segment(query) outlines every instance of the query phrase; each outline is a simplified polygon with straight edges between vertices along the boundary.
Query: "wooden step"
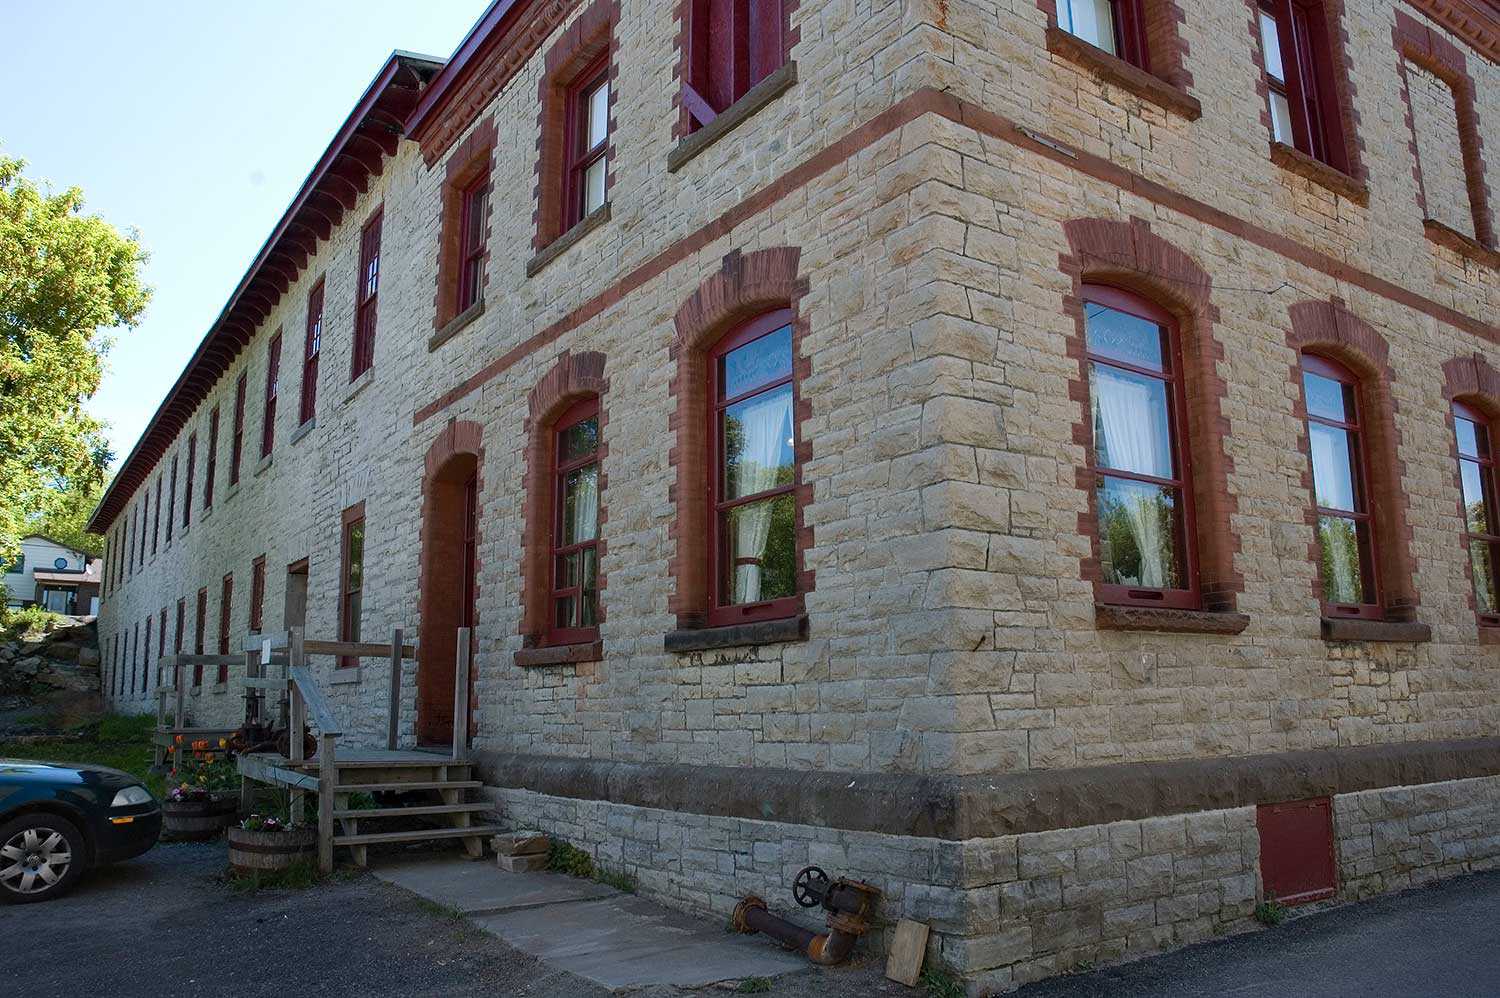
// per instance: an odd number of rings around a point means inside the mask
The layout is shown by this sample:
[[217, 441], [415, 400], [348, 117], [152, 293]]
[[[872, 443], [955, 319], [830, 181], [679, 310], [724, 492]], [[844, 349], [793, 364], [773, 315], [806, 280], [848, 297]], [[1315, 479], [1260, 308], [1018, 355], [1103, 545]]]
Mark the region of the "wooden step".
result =
[[462, 803], [458, 804], [430, 805], [406, 807], [379, 808], [358, 810], [334, 810], [335, 819], [356, 819], [472, 813], [484, 812], [491, 809], [493, 805], [486, 803]]
[[[376, 769], [400, 770], [446, 768], [452, 770], [469, 770], [471, 763], [452, 762], [441, 757], [433, 757], [432, 761], [404, 760], [393, 761], [376, 759], [347, 759], [336, 756], [335, 761], [336, 767], [341, 770]], [[315, 770], [319, 768], [319, 762], [315, 757], [296, 764]]]
[[335, 793], [358, 792], [402, 792], [420, 790], [460, 790], [477, 789], [483, 786], [482, 781], [470, 780], [449, 780], [447, 781], [426, 781], [383, 783], [368, 783], [338, 784], [335, 788]]
[[501, 831], [500, 826], [475, 825], [462, 828], [444, 828], [394, 832], [364, 833], [352, 835], [336, 835], [333, 841], [335, 846], [360, 846], [384, 843], [417, 842], [441, 839], [467, 838], [474, 837], [487, 838]]

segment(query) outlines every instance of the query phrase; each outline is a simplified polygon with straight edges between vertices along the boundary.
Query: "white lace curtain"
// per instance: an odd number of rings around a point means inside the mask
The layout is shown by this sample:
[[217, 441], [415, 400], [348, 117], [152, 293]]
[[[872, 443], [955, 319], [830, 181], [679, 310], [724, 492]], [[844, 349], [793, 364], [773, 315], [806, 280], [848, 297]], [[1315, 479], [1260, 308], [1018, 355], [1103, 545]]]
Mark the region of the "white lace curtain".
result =
[[[743, 441], [737, 468], [737, 495], [751, 495], [777, 486], [783, 451], [791, 435], [792, 394], [790, 389], [782, 389], [754, 398], [736, 408]], [[768, 543], [774, 500], [739, 507], [735, 512], [735, 546], [737, 559], [756, 559], [751, 563], [742, 563], [735, 566], [733, 597], [736, 603], [757, 602], [761, 597], [763, 570], [762, 562]]]
[[[1312, 424], [1309, 431], [1316, 498], [1318, 504], [1327, 508], [1353, 511], [1352, 472], [1348, 450], [1349, 440], [1346, 431]], [[1357, 602], [1361, 597], [1355, 577], [1355, 565], [1358, 558], [1352, 522], [1330, 517], [1320, 535], [1323, 544], [1329, 547], [1325, 560], [1333, 577], [1325, 582], [1329, 588], [1329, 597], [1338, 602]]]
[[[1127, 374], [1096, 365], [1095, 402], [1098, 421], [1102, 429], [1103, 451], [1112, 469], [1165, 478], [1172, 475], [1170, 443], [1162, 426], [1161, 398], [1153, 391], [1154, 385]], [[1140, 555], [1138, 586], [1162, 588], [1168, 575], [1162, 541], [1162, 524], [1155, 486], [1131, 483], [1117, 494], [1128, 527]]]

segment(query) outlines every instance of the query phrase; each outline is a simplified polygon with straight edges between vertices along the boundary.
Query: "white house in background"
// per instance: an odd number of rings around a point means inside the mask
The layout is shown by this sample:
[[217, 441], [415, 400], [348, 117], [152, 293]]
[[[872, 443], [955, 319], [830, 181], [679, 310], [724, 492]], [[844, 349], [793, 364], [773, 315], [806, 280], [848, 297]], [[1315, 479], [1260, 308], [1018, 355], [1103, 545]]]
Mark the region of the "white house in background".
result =
[[21, 556], [7, 567], [3, 578], [8, 606], [16, 607], [39, 603], [56, 612], [94, 615], [98, 609], [98, 570], [90, 572], [87, 555], [42, 535], [30, 535], [21, 540]]

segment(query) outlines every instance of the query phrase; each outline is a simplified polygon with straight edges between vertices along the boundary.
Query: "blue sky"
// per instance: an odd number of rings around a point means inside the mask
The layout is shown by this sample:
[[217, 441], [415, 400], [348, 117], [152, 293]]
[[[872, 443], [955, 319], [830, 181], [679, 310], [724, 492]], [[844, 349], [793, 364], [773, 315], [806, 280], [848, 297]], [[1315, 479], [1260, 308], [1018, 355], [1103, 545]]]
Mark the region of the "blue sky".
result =
[[263, 0], [254, 4], [152, 0], [134, 4], [76, 0], [4, 0], [5, 53], [0, 63], [0, 151], [27, 160], [27, 177], [61, 188], [76, 184], [84, 189], [89, 210], [124, 228], [135, 228], [151, 256], [144, 275], [155, 296], [141, 325], [120, 332], [106, 362], [105, 382], [88, 409], [105, 422], [118, 465], [129, 450], [322, 150], [393, 48], [447, 57], [487, 6], [487, 0]]

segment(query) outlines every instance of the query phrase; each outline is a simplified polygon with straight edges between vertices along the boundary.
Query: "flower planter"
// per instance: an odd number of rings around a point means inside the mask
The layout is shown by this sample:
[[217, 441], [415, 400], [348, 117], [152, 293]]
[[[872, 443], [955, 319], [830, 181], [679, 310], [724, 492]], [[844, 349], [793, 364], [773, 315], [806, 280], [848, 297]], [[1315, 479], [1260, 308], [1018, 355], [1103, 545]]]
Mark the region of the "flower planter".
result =
[[312, 828], [300, 827], [288, 830], [264, 831], [250, 831], [237, 827], [229, 827], [228, 834], [230, 866], [241, 872], [261, 872], [285, 870], [299, 859], [310, 855], [314, 852], [316, 844], [315, 832]]
[[205, 800], [167, 801], [163, 804], [163, 837], [173, 840], [202, 840], [215, 838], [233, 823], [237, 816], [238, 802], [235, 795], [217, 795]]

